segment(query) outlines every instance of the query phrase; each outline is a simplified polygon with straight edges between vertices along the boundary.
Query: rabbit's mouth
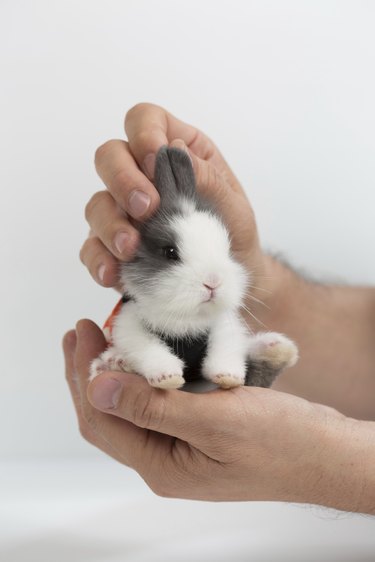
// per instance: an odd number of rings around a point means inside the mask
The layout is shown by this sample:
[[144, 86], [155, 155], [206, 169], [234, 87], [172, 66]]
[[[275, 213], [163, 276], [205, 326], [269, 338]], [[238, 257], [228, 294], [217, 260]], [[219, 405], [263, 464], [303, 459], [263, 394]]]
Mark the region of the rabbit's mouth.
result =
[[211, 289], [209, 293], [208, 291], [207, 293], [204, 298], [203, 297], [202, 303], [208, 303], [214, 301], [216, 298], [217, 294], [214, 289]]

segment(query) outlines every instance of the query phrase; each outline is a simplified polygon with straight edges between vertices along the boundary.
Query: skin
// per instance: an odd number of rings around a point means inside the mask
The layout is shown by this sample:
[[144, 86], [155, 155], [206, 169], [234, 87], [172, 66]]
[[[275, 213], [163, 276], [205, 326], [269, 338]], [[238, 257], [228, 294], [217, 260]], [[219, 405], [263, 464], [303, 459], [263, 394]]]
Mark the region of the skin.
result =
[[[151, 104], [138, 104], [127, 113], [124, 123], [128, 141], [112, 140], [98, 148], [95, 158], [96, 169], [108, 189], [95, 194], [86, 207], [86, 217], [92, 230], [81, 251], [81, 258], [95, 280], [107, 287], [115, 287], [118, 261], [131, 259], [138, 242], [137, 224], [151, 216], [160, 202], [152, 182], [154, 157], [160, 145], [169, 144], [187, 150], [192, 160], [199, 191], [215, 202], [229, 229], [235, 255], [253, 274], [251, 293], [247, 295], [245, 319], [253, 329], [267, 329], [283, 332], [295, 340], [300, 350], [301, 360], [277, 380], [272, 390], [242, 388], [227, 392], [217, 391], [201, 396], [175, 391], [151, 391], [143, 379], [127, 373], [104, 373], [86, 388], [89, 361], [101, 353], [105, 345], [100, 331], [90, 322], [79, 323], [77, 332], [69, 332], [64, 341], [68, 380], [84, 437], [109, 454], [137, 470], [159, 495], [208, 499], [269, 499], [310, 502], [355, 511], [373, 512], [375, 486], [372, 475], [368, 442], [375, 439], [374, 424], [352, 419], [375, 420], [373, 367], [375, 362], [375, 288], [326, 286], [309, 282], [261, 251], [254, 215], [243, 189], [212, 141], [197, 129], [180, 121], [162, 108]], [[106, 395], [105, 385], [114, 377], [123, 384], [118, 408], [102, 408], [97, 399]], [[134, 191], [141, 191], [151, 198], [147, 210], [133, 209]], [[77, 377], [78, 385], [73, 382], [73, 372]], [[223, 426], [223, 410], [227, 418]]]
[[375, 513], [375, 480], [372, 468], [375, 457], [374, 428], [368, 429], [369, 422], [351, 420], [334, 410], [291, 395], [268, 389], [241, 387], [227, 391], [218, 390], [203, 394], [192, 394], [176, 390], [165, 391], [150, 387], [144, 377], [122, 372], [105, 372], [89, 384], [87, 376], [90, 362], [105, 348], [105, 340], [99, 328], [89, 320], [81, 320], [75, 330], [67, 333], [63, 342], [66, 364], [66, 376], [72, 394], [81, 433], [85, 439], [122, 463], [135, 469], [155, 493], [162, 496], [215, 501], [264, 500], [313, 503], [345, 510]]

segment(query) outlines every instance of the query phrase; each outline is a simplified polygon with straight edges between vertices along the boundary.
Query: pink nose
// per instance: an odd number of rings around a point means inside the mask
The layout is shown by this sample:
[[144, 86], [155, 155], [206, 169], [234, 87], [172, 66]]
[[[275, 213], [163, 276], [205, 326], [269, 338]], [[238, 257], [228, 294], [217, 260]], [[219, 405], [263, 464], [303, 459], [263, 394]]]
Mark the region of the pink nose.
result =
[[209, 289], [212, 290], [216, 289], [220, 284], [219, 280], [218, 282], [203, 283], [204, 286]]

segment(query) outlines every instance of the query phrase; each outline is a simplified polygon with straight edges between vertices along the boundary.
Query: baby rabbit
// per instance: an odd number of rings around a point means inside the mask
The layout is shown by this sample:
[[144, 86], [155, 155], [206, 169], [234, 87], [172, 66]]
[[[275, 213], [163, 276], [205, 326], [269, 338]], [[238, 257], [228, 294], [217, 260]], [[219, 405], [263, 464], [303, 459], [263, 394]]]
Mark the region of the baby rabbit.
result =
[[140, 244], [133, 260], [121, 265], [121, 279], [124, 289], [122, 305], [114, 320], [108, 348], [91, 365], [91, 379], [104, 370], [124, 370], [144, 376], [151, 386], [166, 389], [179, 388], [187, 381], [201, 376], [223, 388], [247, 385], [268, 387], [283, 368], [291, 366], [297, 361], [298, 353], [295, 344], [283, 335], [270, 332], [252, 333], [241, 316], [240, 309], [250, 277], [246, 270], [232, 255], [228, 230], [212, 204], [202, 198], [196, 191], [194, 172], [189, 155], [182, 150], [164, 146], [157, 153], [155, 172], [155, 184], [160, 196], [160, 206], [153, 216], [140, 226]]

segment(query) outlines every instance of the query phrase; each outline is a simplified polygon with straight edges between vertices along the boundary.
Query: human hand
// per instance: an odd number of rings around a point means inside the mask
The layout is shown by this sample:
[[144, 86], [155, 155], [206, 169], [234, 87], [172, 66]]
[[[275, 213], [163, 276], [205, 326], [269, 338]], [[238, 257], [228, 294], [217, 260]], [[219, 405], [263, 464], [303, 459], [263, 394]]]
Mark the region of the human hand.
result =
[[64, 340], [67, 379], [71, 390], [81, 432], [86, 440], [124, 464], [135, 469], [156, 493], [163, 496], [207, 500], [273, 500], [314, 503], [354, 510], [353, 497], [357, 498], [362, 481], [350, 480], [356, 474], [355, 459], [351, 455], [348, 419], [336, 411], [290, 395], [268, 389], [241, 387], [227, 391], [217, 390], [203, 394], [192, 394], [176, 390], [164, 391], [152, 388], [141, 376], [120, 372], [105, 372], [89, 384], [88, 375], [90, 362], [107, 346], [100, 330], [91, 321], [79, 321], [76, 332], [69, 332]]
[[233, 252], [252, 274], [252, 297], [264, 300], [271, 281], [269, 274], [270, 260], [261, 252], [253, 211], [241, 186], [222, 156], [210, 139], [197, 129], [179, 120], [159, 106], [143, 103], [135, 106], [126, 114], [124, 127], [129, 141], [111, 140], [99, 147], [95, 157], [96, 169], [108, 190], [96, 192], [87, 205], [85, 215], [92, 231], [81, 249], [81, 259], [96, 281], [105, 286], [114, 286], [117, 281], [117, 262], [132, 258], [139, 241], [137, 222], [147, 219], [156, 209], [159, 203], [159, 196], [152, 183], [156, 153], [161, 146], [167, 144], [187, 150], [191, 157], [196, 177], [198, 191], [204, 196], [213, 201], [226, 223], [231, 235]]

